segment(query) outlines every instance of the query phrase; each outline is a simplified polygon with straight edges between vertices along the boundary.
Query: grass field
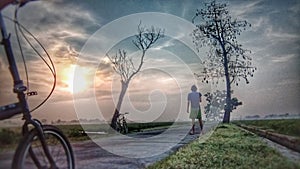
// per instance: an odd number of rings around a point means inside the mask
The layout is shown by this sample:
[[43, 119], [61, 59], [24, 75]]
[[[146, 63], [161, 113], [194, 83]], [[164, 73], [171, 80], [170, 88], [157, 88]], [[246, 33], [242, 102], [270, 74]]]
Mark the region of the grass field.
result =
[[235, 121], [233, 122], [237, 124], [241, 124], [259, 127], [260, 129], [264, 129], [269, 130], [282, 134], [284, 134], [293, 136], [300, 137], [300, 119], [276, 119], [272, 120], [249, 120], [239, 121]]
[[283, 157], [276, 151], [268, 146], [260, 140], [257, 136], [245, 131], [241, 130], [231, 123], [230, 125], [220, 125], [209, 138], [207, 141], [203, 142], [205, 138], [199, 139], [184, 147], [174, 154], [166, 158], [166, 159], [148, 167], [148, 169], [186, 169], [209, 168], [223, 168], [230, 169], [241, 168], [250, 169], [254, 168], [273, 169], [285, 169], [300, 168], [300, 164], [296, 164]]

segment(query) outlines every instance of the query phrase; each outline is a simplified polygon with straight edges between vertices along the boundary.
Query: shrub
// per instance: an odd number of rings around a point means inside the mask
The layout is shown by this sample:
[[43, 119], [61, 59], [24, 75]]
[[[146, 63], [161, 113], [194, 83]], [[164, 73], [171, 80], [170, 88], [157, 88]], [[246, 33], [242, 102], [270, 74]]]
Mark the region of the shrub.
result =
[[8, 145], [13, 144], [17, 142], [19, 137], [16, 133], [9, 129], [5, 128], [1, 130], [0, 133], [0, 144], [3, 145]]
[[83, 131], [82, 129], [72, 128], [74, 129], [70, 129], [69, 133], [68, 131], [68, 136], [71, 137], [79, 137], [86, 136], [86, 135]]

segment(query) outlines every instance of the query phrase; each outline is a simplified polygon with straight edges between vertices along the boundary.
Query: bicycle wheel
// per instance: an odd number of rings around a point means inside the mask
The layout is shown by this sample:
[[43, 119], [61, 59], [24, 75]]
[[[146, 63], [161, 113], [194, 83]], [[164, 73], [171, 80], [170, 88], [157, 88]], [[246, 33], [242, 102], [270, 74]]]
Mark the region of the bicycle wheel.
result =
[[116, 122], [116, 129], [115, 130], [120, 133], [121, 133], [122, 128], [119, 122]]
[[[13, 169], [24, 169], [45, 168], [51, 168], [50, 164], [46, 156], [39, 139], [37, 130], [34, 129], [25, 135], [23, 139], [20, 143], [15, 153], [12, 166]], [[74, 157], [71, 145], [67, 139], [59, 129], [55, 126], [45, 125], [43, 128], [45, 139], [51, 155], [56, 164], [59, 169], [75, 169]]]
[[123, 123], [122, 130], [123, 134], [127, 134], [128, 132], [128, 126], [126, 121], [123, 121]]

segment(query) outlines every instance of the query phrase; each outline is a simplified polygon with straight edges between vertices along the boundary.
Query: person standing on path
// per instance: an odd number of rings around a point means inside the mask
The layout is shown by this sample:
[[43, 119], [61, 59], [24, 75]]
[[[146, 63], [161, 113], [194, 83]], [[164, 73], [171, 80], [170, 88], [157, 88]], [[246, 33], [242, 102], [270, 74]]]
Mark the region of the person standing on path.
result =
[[188, 94], [187, 112], [188, 113], [190, 113], [189, 117], [192, 121], [192, 128], [190, 130], [189, 134], [193, 135], [194, 133], [195, 135], [195, 119], [198, 119], [201, 131], [199, 132], [201, 133], [203, 126], [201, 114], [201, 109], [200, 105], [201, 99], [202, 94], [199, 92], [197, 92], [197, 88], [194, 84], [191, 88], [191, 90], [192, 92]]

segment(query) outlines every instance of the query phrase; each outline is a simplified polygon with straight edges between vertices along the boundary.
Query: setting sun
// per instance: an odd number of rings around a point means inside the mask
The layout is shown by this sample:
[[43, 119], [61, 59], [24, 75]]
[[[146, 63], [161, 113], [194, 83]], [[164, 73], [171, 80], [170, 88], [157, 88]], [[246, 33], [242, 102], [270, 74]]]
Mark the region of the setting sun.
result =
[[73, 94], [74, 93], [79, 93], [84, 91], [87, 90], [90, 85], [91, 82], [88, 81], [88, 77], [90, 72], [89, 68], [73, 65], [71, 65], [63, 71], [63, 81], [66, 85], [66, 87], [65, 89], [69, 92]]

